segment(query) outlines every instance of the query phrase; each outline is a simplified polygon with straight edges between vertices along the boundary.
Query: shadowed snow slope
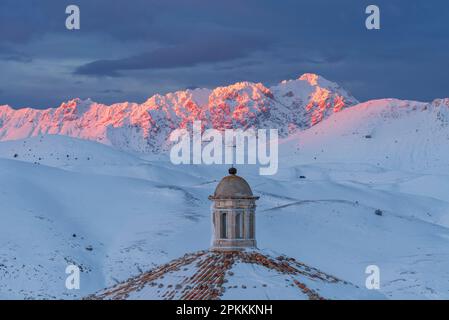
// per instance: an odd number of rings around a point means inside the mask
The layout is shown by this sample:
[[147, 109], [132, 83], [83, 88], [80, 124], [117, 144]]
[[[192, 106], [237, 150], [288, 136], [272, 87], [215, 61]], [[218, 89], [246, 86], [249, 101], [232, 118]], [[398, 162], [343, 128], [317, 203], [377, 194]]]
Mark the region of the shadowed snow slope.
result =
[[[9, 157], [0, 161], [0, 297], [5, 298], [79, 298], [139, 275], [185, 254], [207, 247], [211, 238], [210, 203], [207, 199], [226, 170], [226, 166], [173, 166], [164, 159], [146, 160], [114, 150], [100, 144], [63, 137], [46, 136], [0, 144], [0, 157]], [[279, 173], [274, 176], [259, 176], [255, 166], [239, 166], [239, 174], [249, 182], [255, 194], [260, 196], [257, 212], [257, 238], [260, 249], [272, 249], [363, 288], [366, 278], [365, 269], [369, 264], [379, 265], [381, 272], [381, 293], [391, 298], [449, 298], [449, 285], [440, 279], [449, 279], [449, 250], [447, 243], [449, 236], [449, 197], [440, 188], [449, 185], [448, 175], [387, 168], [378, 164], [304, 161], [299, 154], [293, 163], [291, 153], [283, 151]], [[70, 263], [81, 266], [81, 290], [65, 290], [65, 269]], [[240, 298], [242, 291], [228, 290], [223, 298]], [[276, 284], [276, 296], [291, 297]], [[264, 287], [253, 289], [251, 295], [257, 297], [263, 293]], [[57, 155], [66, 153], [79, 160], [68, 160]], [[42, 157], [41, 164], [35, 163], [34, 153]], [[333, 140], [337, 143], [346, 137], [336, 135]], [[260, 270], [261, 279], [269, 275]], [[373, 144], [384, 143], [373, 138]], [[11, 156], [12, 152], [20, 153], [18, 157]], [[21, 153], [32, 148], [30, 154]], [[363, 298], [356, 293], [352, 298]], [[53, 156], [48, 153], [55, 149]]]
[[391, 99], [367, 101], [334, 115], [326, 121], [315, 126], [309, 130], [301, 132], [287, 139], [285, 149], [296, 149], [294, 158], [310, 162], [336, 161], [348, 163], [367, 163], [378, 166], [415, 171], [430, 170], [447, 170], [449, 163], [449, 150], [443, 146], [449, 145], [449, 99], [437, 100], [430, 104], [411, 101], [404, 101]]

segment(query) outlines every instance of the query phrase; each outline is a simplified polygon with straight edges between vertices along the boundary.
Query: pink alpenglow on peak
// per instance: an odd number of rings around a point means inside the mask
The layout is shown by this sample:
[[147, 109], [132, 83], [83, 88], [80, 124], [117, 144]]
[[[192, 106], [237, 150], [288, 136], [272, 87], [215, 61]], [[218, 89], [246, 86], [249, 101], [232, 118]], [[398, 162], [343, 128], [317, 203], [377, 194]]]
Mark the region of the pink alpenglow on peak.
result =
[[277, 129], [281, 138], [294, 132], [306, 129], [318, 123], [332, 114], [358, 103], [356, 99], [336, 84], [314, 74], [305, 74], [295, 80], [287, 80], [269, 88], [260, 83], [240, 82], [227, 86], [218, 87], [214, 89], [194, 89], [154, 95], [142, 104], [127, 102], [106, 105], [88, 100], [75, 99], [62, 103], [59, 107], [42, 110], [29, 108], [16, 110], [6, 106], [0, 106], [0, 141], [13, 140], [48, 134], [61, 135], [90, 140], [113, 146], [121, 150], [141, 152], [159, 152], [169, 150], [171, 144], [168, 138], [172, 131], [179, 128], [192, 129], [192, 123], [196, 120], [201, 121], [205, 129], [212, 128], [220, 130], [231, 129]]
[[318, 85], [318, 80], [319, 76], [316, 74], [310, 73], [306, 73], [302, 75], [297, 79], [301, 80], [306, 81], [311, 85], [315, 86]]

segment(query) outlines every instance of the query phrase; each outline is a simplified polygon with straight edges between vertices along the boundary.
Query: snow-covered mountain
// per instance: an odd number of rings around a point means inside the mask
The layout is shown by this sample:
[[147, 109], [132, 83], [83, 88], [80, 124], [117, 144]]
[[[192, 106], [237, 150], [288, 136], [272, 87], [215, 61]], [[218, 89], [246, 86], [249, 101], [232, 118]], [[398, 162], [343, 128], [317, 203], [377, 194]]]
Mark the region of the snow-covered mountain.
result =
[[[239, 165], [239, 171], [260, 198], [256, 209], [258, 249], [279, 252], [361, 288], [365, 286], [367, 265], [377, 265], [380, 270], [380, 294], [388, 298], [409, 299], [449, 299], [449, 246], [449, 174], [449, 99], [437, 99], [430, 103], [388, 99], [374, 100], [358, 104], [344, 90], [320, 77], [309, 74], [270, 88], [260, 84], [240, 83], [225, 88], [191, 90], [153, 97], [141, 105], [128, 103], [109, 106], [75, 100], [55, 109], [44, 110], [0, 108], [0, 298], [81, 298], [135, 277], [188, 253], [207, 249], [211, 238], [210, 203], [207, 199], [227, 170], [226, 166], [206, 165], [177, 166], [170, 163], [165, 154], [142, 154], [126, 152], [159, 150], [172, 128], [187, 127], [192, 119], [204, 119], [208, 126], [223, 128], [231, 126], [279, 126], [284, 129], [279, 150], [279, 170], [275, 176], [260, 176], [256, 165]], [[226, 289], [225, 299], [263, 297], [268, 287], [274, 293], [272, 298], [292, 298], [292, 286], [264, 269], [238, 266], [227, 286], [245, 283], [246, 289]], [[68, 263], [81, 266], [81, 290], [68, 290], [64, 287]], [[315, 281], [312, 288], [318, 292], [327, 288]], [[348, 298], [361, 298], [357, 292]]]
[[[381, 272], [381, 294], [389, 298], [412, 299], [448, 299], [449, 285], [440, 279], [448, 279], [449, 261], [449, 197], [446, 191], [449, 186], [449, 153], [445, 147], [449, 138], [448, 114], [449, 100], [435, 100], [432, 104], [386, 99], [360, 104], [332, 115], [313, 127], [291, 135], [281, 141], [279, 152], [279, 172], [273, 176], [259, 176], [257, 166], [239, 166], [239, 173], [246, 178], [259, 198], [257, 212], [257, 233], [259, 248], [275, 250], [363, 288], [367, 275], [364, 271], [368, 265], [377, 265]], [[174, 166], [163, 155], [139, 157], [98, 143], [61, 136], [47, 135], [0, 143], [0, 298], [80, 298], [134, 277], [190, 252], [207, 249], [211, 236], [209, 195], [226, 171], [226, 166]], [[269, 279], [270, 275], [262, 270], [245, 270], [229, 280], [233, 285], [243, 279], [254, 279], [276, 290], [275, 298], [291, 298], [291, 287]], [[81, 290], [65, 290], [65, 267], [72, 263], [82, 266]], [[249, 293], [246, 289], [233, 291], [226, 298], [238, 298]], [[251, 288], [251, 295], [256, 297], [265, 292], [266, 286]], [[325, 290], [317, 283], [317, 289]]]
[[163, 95], [156, 94], [142, 104], [125, 102], [108, 106], [88, 100], [75, 99], [62, 104], [56, 108], [41, 110], [27, 108], [15, 110], [8, 106], [0, 106], [0, 141], [19, 139], [46, 134], [55, 134], [90, 140], [110, 145], [120, 149], [142, 152], [158, 151], [166, 147], [167, 139], [171, 131], [177, 128], [189, 128], [193, 120], [202, 120], [204, 127], [221, 129], [228, 128], [277, 128], [281, 136], [285, 136], [300, 129], [304, 129], [316, 124], [335, 112], [356, 104], [357, 100], [336, 84], [314, 74], [305, 74], [295, 80], [282, 81], [279, 85], [268, 88], [260, 83], [241, 82], [211, 90], [207, 89], [199, 89], [180, 91]]

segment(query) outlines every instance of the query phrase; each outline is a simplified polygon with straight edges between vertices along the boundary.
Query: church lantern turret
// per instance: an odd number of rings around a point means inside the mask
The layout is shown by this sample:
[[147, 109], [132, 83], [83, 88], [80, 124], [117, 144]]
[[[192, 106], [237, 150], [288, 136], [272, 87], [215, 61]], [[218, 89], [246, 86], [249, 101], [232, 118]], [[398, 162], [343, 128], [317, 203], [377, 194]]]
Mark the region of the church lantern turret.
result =
[[234, 168], [229, 168], [229, 175], [223, 178], [217, 186], [213, 195], [209, 196], [209, 200], [213, 201], [212, 210], [213, 238], [212, 250], [240, 250], [248, 248], [256, 248], [255, 219], [256, 201], [260, 197], [254, 196], [250, 187], [246, 180], [241, 177], [236, 175], [238, 171]]

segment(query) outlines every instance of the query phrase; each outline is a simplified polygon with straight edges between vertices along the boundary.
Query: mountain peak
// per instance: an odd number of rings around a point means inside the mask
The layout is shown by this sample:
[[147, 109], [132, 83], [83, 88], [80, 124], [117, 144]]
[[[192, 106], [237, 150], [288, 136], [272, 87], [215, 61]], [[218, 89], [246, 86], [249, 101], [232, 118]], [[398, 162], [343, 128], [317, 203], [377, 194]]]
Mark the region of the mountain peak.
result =
[[432, 106], [439, 107], [444, 106], [449, 107], [449, 98], [443, 98], [441, 99], [437, 99], [433, 100], [431, 104]]
[[221, 96], [227, 98], [235, 98], [237, 94], [243, 94], [245, 93], [250, 95], [250, 97], [255, 98], [255, 95], [262, 94], [268, 97], [272, 98], [271, 91], [261, 83], [256, 83], [245, 81], [239, 82], [226, 86], [218, 87], [211, 92], [211, 97]]
[[71, 113], [77, 116], [80, 116], [89, 110], [92, 104], [94, 104], [94, 103], [90, 98], [86, 99], [74, 98], [75, 99], [68, 100], [68, 101], [61, 104], [56, 110], [62, 111], [67, 114], [67, 113]]
[[297, 79], [300, 80], [307, 81], [310, 85], [314, 86], [318, 85], [318, 81], [321, 77], [319, 75], [312, 73], [306, 73], [302, 75]]
[[0, 111], [2, 112], [12, 110], [12, 108], [8, 105], [0, 105]]
[[314, 87], [318, 87], [329, 88], [327, 87], [339, 88], [338, 84], [328, 80], [322, 76], [314, 73], [305, 73], [295, 79], [288, 80], [284, 80], [279, 84], [300, 83], [304, 86], [304, 85]]

